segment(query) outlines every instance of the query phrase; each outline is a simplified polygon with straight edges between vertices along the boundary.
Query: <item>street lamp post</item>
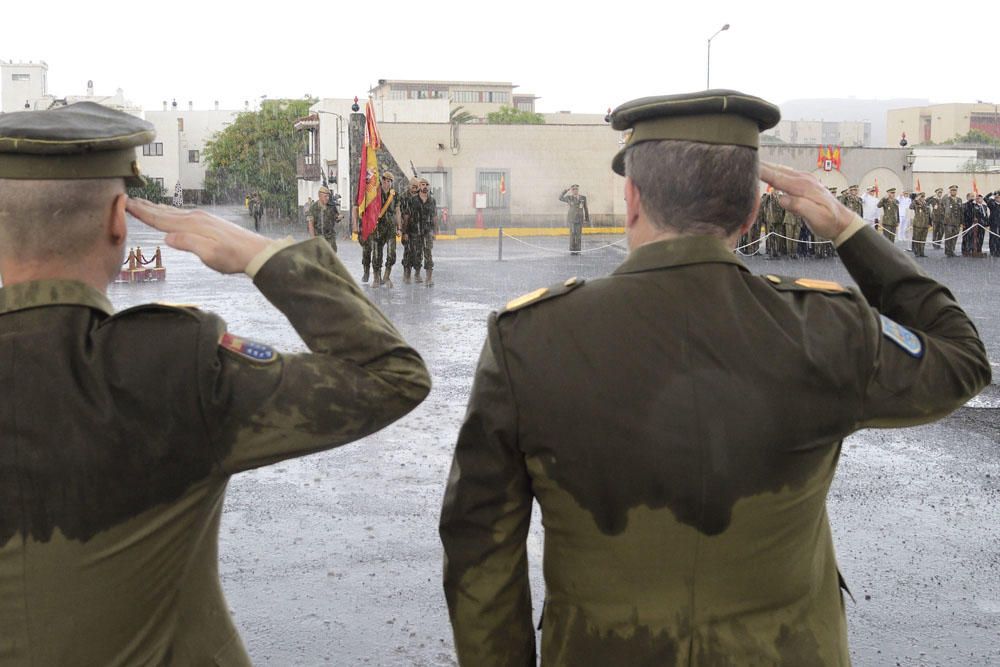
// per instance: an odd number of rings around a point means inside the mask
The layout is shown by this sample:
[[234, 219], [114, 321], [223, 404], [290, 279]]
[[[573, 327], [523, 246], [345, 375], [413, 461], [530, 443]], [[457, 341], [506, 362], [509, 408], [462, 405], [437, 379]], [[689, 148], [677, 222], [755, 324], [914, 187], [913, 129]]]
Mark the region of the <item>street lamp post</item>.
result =
[[725, 24], [707, 40], [707, 62], [706, 85], [706, 89], [710, 89], [710, 67], [711, 45], [712, 40], [722, 32], [727, 31], [730, 27], [729, 23]]

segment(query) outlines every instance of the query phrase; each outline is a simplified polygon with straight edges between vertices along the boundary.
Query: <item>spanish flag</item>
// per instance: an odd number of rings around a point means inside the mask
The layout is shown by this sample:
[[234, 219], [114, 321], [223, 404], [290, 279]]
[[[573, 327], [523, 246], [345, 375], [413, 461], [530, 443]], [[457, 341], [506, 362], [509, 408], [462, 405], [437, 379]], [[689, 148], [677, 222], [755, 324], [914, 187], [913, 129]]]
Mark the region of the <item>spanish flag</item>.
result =
[[363, 145], [361, 153], [357, 199], [358, 216], [361, 240], [366, 240], [373, 231], [377, 225], [379, 213], [382, 206], [380, 181], [377, 157], [377, 151], [381, 146], [380, 137], [378, 133], [372, 101], [369, 99], [365, 108], [366, 122]]

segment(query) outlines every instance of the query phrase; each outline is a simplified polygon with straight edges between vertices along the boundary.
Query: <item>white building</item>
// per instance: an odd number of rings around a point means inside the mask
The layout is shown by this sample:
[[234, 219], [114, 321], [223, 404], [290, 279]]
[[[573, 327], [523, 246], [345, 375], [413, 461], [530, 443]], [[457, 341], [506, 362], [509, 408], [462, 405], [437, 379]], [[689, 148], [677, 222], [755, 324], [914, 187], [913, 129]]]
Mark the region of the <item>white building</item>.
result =
[[142, 147], [140, 165], [145, 176], [158, 182], [168, 195], [172, 195], [177, 183], [181, 183], [182, 189], [189, 192], [188, 197], [198, 195], [189, 191], [203, 191], [206, 168], [203, 154], [206, 143], [234, 121], [240, 110], [195, 110], [189, 101], [187, 110], [164, 104], [164, 109], [159, 111], [145, 111], [145, 119], [154, 125], [156, 136], [153, 142]]
[[27, 104], [27, 108], [34, 108], [31, 103], [47, 95], [47, 74], [48, 66], [44, 61], [26, 63], [0, 60], [0, 97], [2, 104], [0, 111], [5, 113], [24, 110]]

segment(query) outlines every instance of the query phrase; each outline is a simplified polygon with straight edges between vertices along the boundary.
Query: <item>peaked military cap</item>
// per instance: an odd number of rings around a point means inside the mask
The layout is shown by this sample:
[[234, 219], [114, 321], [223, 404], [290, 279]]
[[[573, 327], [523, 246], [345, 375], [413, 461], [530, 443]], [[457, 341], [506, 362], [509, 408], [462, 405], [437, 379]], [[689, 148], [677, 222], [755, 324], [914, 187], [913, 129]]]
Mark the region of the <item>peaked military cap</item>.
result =
[[939, 187], [934, 190], [935, 193], [943, 193], [944, 189]]
[[949, 188], [949, 190], [958, 190], [959, 188], [959, 186], [955, 185], [950, 185]]
[[629, 147], [645, 141], [678, 140], [715, 144], [744, 146], [755, 149], [759, 147], [759, 133], [773, 127], [780, 121], [780, 109], [763, 99], [732, 90], [712, 89], [694, 93], [640, 98], [622, 104], [611, 113], [611, 124], [614, 130], [631, 130], [624, 147], [613, 157], [612, 170], [624, 176], [624, 154]]
[[890, 188], [886, 190], [887, 195], [889, 193], [894, 193], [896, 192], [896, 188]]
[[859, 185], [855, 184], [853, 185], [848, 186], [848, 189], [859, 189]]
[[23, 179], [61, 180], [122, 177], [131, 185], [144, 185], [134, 147], [150, 142], [156, 136], [152, 124], [131, 115], [91, 102], [82, 102], [50, 110], [14, 112], [0, 115], [0, 178]]

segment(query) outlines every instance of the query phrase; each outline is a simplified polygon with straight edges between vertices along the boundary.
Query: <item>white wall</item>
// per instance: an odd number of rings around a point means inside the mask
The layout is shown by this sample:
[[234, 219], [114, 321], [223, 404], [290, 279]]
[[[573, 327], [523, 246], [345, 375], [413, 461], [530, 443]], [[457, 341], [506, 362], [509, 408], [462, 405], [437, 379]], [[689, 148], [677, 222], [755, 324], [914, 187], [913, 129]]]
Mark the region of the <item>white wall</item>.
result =
[[[163, 142], [163, 156], [143, 156], [139, 148], [140, 165], [145, 175], [152, 178], [163, 178], [165, 191], [172, 195], [176, 183], [180, 181], [184, 189], [203, 189], [205, 173], [204, 147], [206, 143], [227, 126], [233, 122], [240, 111], [232, 110], [205, 110], [175, 109], [164, 111], [145, 111], [145, 118], [154, 125], [156, 132], [155, 142]], [[199, 150], [199, 161], [195, 163], [189, 162], [189, 150]], [[183, 120], [183, 131], [179, 127], [178, 119]]]
[[[0, 62], [0, 98], [2, 102], [0, 109], [4, 113], [24, 110], [25, 101], [31, 102], [45, 96], [47, 91], [47, 66], [44, 62], [36, 63], [24, 63]], [[28, 75], [29, 81], [13, 81], [13, 75]]]

